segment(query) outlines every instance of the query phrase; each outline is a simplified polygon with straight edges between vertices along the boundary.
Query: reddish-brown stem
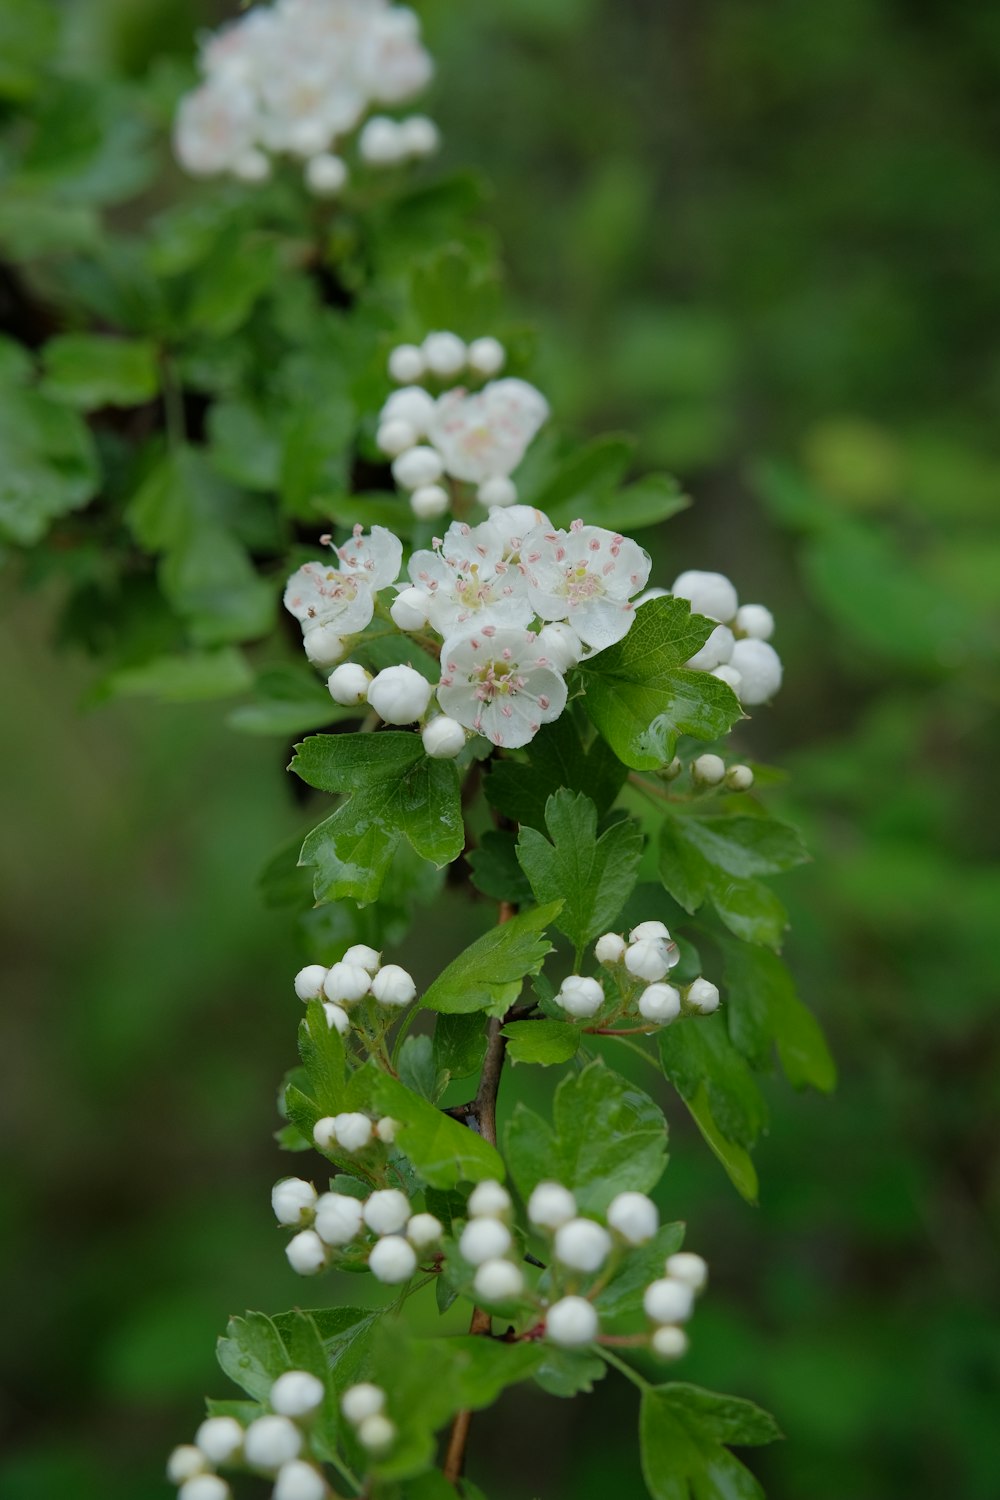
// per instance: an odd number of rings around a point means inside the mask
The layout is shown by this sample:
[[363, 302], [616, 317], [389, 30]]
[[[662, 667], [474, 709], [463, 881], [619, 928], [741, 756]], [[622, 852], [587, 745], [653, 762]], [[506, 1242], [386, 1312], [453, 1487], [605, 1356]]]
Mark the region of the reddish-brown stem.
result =
[[621, 1028], [620, 1029], [599, 1027], [586, 1027], [582, 1030], [588, 1034], [607, 1036], [619, 1036], [648, 1035], [656, 1028], [648, 1026], [643, 1027]]

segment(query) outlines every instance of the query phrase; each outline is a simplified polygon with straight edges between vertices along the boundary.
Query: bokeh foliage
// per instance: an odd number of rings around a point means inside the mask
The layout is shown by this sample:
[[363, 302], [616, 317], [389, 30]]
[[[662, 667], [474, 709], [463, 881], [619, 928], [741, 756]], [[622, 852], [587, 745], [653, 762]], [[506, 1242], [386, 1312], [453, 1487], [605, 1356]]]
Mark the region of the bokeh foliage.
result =
[[[833, 1039], [842, 1079], [833, 1101], [772, 1088], [759, 1210], [741, 1203], [676, 1109], [664, 1211], [681, 1206], [716, 1278], [683, 1377], [740, 1392], [775, 1410], [790, 1441], [751, 1459], [772, 1500], [949, 1492], [974, 1500], [993, 1494], [991, 1417], [999, 1390], [994, 1306], [997, 1034], [991, 1003], [998, 990], [994, 801], [998, 446], [996, 109], [1000, 21], [986, 6], [857, 0], [805, 9], [785, 1], [613, 5], [606, 0], [431, 0], [421, 7], [441, 78], [434, 102], [452, 167], [476, 164], [496, 186], [487, 214], [501, 235], [518, 310], [539, 329], [539, 381], [570, 425], [637, 433], [637, 467], [670, 466], [699, 502], [674, 522], [662, 582], [685, 566], [720, 567], [776, 610], [788, 687], [747, 736], [758, 756], [794, 748], [785, 812], [806, 829], [817, 863], [789, 885], [791, 967]], [[5, 1362], [13, 1435], [0, 1486], [19, 1500], [115, 1500], [159, 1492], [161, 1457], [217, 1382], [211, 1347], [229, 1312], [296, 1301], [265, 1206], [280, 1160], [268, 1144], [273, 1079], [288, 1060], [297, 1007], [287, 984], [299, 952], [285, 912], [263, 909], [252, 888], [260, 865], [307, 821], [283, 775], [285, 744], [224, 729], [219, 708], [120, 702], [79, 720], [77, 700], [95, 692], [92, 665], [44, 646], [72, 583], [101, 589], [101, 537], [22, 602], [5, 586], [8, 798], [3, 844], [10, 1161], [3, 1200], [12, 1258]], [[226, 12], [190, 1], [77, 0], [63, 8], [62, 41], [46, 32], [43, 7], [0, 4], [0, 91], [7, 114], [29, 105], [36, 61], [59, 46], [66, 68], [63, 155], [37, 152], [3, 186], [0, 239], [6, 259], [59, 243], [85, 250], [107, 205], [127, 232], [160, 207], [149, 186], [163, 166], [162, 128], [196, 28]], [[509, 1449], [536, 1443], [541, 1495], [641, 1494], [626, 1401], [610, 1388], [544, 1419], [511, 1395], [478, 1437], [475, 1464], [497, 1500], [524, 1493]], [[25, 410], [15, 365], [1, 363], [0, 442], [30, 443], [34, 423], [62, 423], [67, 445], [47, 494], [87, 496], [88, 440], [68, 414], [107, 393], [83, 390], [70, 342]], [[213, 315], [223, 343], [233, 297], [251, 294], [261, 267], [249, 255], [220, 280]], [[243, 460], [270, 463], [236, 424], [217, 441]], [[141, 384], [148, 371], [136, 349], [123, 367], [85, 375]], [[422, 974], [429, 981], [440, 931], [428, 930]], [[170, 646], [169, 623], [148, 616], [148, 637]], [[204, 644], [221, 652], [233, 636], [216, 622]], [[155, 317], [137, 284], [137, 319]]]

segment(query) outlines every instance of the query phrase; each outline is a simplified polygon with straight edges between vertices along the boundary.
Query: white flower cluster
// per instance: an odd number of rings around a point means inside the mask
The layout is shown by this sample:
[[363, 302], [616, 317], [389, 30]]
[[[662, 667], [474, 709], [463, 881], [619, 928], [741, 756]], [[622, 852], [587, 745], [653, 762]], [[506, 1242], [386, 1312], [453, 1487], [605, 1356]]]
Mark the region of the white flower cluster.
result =
[[200, 1425], [192, 1444], [181, 1445], [172, 1452], [167, 1463], [167, 1477], [179, 1487], [179, 1500], [230, 1500], [230, 1487], [216, 1472], [218, 1467], [237, 1465], [274, 1477], [273, 1500], [326, 1500], [330, 1493], [321, 1469], [300, 1457], [305, 1445], [309, 1423], [325, 1400], [326, 1388], [321, 1380], [307, 1371], [295, 1370], [282, 1374], [272, 1385], [267, 1402], [272, 1411], [245, 1425], [232, 1416], [211, 1416]]
[[695, 1298], [707, 1284], [707, 1265], [701, 1256], [690, 1252], [679, 1252], [666, 1257], [663, 1276], [647, 1286], [644, 1296], [644, 1310], [655, 1328], [650, 1340], [652, 1351], [664, 1359], [679, 1359], [687, 1352], [689, 1341], [681, 1325], [689, 1320], [693, 1312]]
[[[665, 925], [658, 921], [644, 921], [631, 930], [627, 940], [619, 933], [606, 933], [595, 944], [595, 956], [598, 962], [613, 972], [618, 982], [619, 998], [612, 1002], [613, 1011], [602, 1024], [611, 1025], [634, 1009], [642, 1020], [654, 1026], [667, 1026], [683, 1014], [709, 1014], [719, 1006], [719, 990], [703, 977], [680, 989], [664, 981], [679, 960], [680, 954]], [[562, 981], [555, 1002], [573, 1019], [592, 1019], [605, 1005], [607, 998], [604, 987], [598, 979], [587, 976], [571, 975]]]
[[468, 1220], [459, 1238], [459, 1252], [468, 1265], [475, 1267], [474, 1288], [477, 1298], [486, 1305], [505, 1307], [521, 1298], [525, 1287], [524, 1276], [516, 1260], [517, 1249], [509, 1224], [512, 1205], [509, 1193], [498, 1181], [488, 1180], [479, 1183], [470, 1195], [467, 1206]]
[[[518, 490], [510, 477], [549, 414], [548, 403], [538, 390], [520, 378], [489, 379], [502, 369], [507, 354], [499, 340], [486, 336], [467, 343], [450, 331], [430, 332], [421, 345], [400, 345], [390, 353], [389, 374], [402, 386], [390, 395], [379, 414], [376, 440], [381, 450], [393, 460], [392, 473], [399, 486], [409, 492], [412, 509], [420, 519], [434, 519], [449, 510], [452, 497], [442, 480], [475, 484], [477, 499], [488, 508], [514, 505]], [[434, 396], [418, 382], [428, 380], [440, 384], [458, 377], [488, 380], [478, 391], [456, 384]]]
[[[420, 22], [413, 10], [381, 0], [276, 0], [272, 6], [259, 5], [202, 41], [199, 63], [205, 80], [181, 101], [175, 123], [174, 144], [179, 163], [194, 176], [229, 174], [253, 183], [270, 176], [272, 155], [287, 155], [305, 162], [305, 184], [318, 196], [333, 196], [343, 188], [350, 172], [338, 150], [344, 137], [355, 131], [373, 107], [397, 108], [422, 91], [432, 78], [433, 62], [420, 40]], [[432, 154], [440, 143], [436, 125], [419, 115], [399, 120], [386, 115], [372, 115], [362, 127], [357, 144], [361, 161], [380, 168]]]
[[386, 1393], [381, 1387], [369, 1382], [360, 1382], [346, 1389], [341, 1400], [341, 1410], [346, 1420], [355, 1430], [358, 1440], [367, 1451], [376, 1455], [385, 1453], [396, 1439], [396, 1427], [385, 1413]]
[[[748, 790], [753, 786], [755, 778], [752, 768], [744, 764], [735, 764], [727, 768], [722, 756], [712, 753], [705, 753], [695, 758], [691, 764], [691, 775], [696, 786], [710, 788], [724, 785], [727, 790], [739, 792]], [[682, 767], [678, 760], [677, 765], [678, 773]]]
[[[345, 1255], [353, 1266], [366, 1262], [375, 1279], [392, 1286], [408, 1281], [417, 1268], [419, 1257], [434, 1249], [443, 1235], [443, 1226], [431, 1213], [413, 1213], [408, 1197], [399, 1189], [378, 1189], [364, 1199], [334, 1192], [318, 1194], [313, 1184], [297, 1178], [279, 1180], [272, 1191], [272, 1205], [279, 1224], [299, 1229], [285, 1248], [290, 1265], [301, 1275], [315, 1275], [326, 1269], [336, 1255]], [[366, 1116], [340, 1115], [318, 1125], [329, 1125], [332, 1131], [338, 1121], [347, 1133], [359, 1119], [371, 1126]]]
[[367, 945], [359, 944], [349, 948], [341, 960], [328, 968], [319, 964], [307, 965], [296, 974], [294, 982], [295, 993], [302, 1001], [321, 1000], [328, 1024], [342, 1035], [347, 1034], [351, 1026], [350, 1010], [367, 998], [389, 1012], [407, 1007], [416, 997], [416, 985], [411, 975], [397, 964], [381, 964], [381, 954]]
[[668, 593], [689, 600], [692, 612], [720, 622], [703, 646], [685, 665], [689, 668], [708, 671], [730, 686], [745, 706], [755, 706], [770, 701], [782, 684], [782, 664], [777, 652], [769, 643], [774, 630], [774, 618], [765, 605], [753, 604], [739, 605], [736, 588], [724, 574], [689, 569], [680, 574], [669, 591], [660, 589], [648, 590], [643, 600]]

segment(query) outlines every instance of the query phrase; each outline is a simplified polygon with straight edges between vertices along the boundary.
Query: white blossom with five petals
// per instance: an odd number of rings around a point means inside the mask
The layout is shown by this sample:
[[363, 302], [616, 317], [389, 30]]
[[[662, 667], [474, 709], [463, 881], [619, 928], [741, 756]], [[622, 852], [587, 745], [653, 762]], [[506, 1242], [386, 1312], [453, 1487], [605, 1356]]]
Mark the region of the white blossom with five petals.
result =
[[438, 700], [444, 713], [499, 746], [515, 749], [528, 743], [543, 725], [559, 718], [567, 699], [566, 684], [533, 632], [489, 626], [445, 640], [441, 654], [442, 674], [438, 688]]
[[533, 611], [545, 621], [566, 620], [586, 646], [597, 652], [624, 638], [633, 622], [635, 606], [629, 601], [645, 587], [652, 563], [648, 555], [637, 543], [619, 534], [575, 520], [568, 532], [541, 527], [525, 536], [521, 551], [521, 565]]

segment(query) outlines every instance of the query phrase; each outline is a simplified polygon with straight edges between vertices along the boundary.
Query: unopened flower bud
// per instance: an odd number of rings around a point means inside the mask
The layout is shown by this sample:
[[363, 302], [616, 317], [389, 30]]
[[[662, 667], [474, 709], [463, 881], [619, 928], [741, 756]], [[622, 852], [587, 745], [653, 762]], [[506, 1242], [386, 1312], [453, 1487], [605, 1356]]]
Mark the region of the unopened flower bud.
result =
[[488, 1179], [478, 1183], [469, 1196], [467, 1207], [471, 1218], [502, 1218], [511, 1210], [511, 1196], [499, 1181]]
[[659, 940], [643, 939], [628, 946], [624, 959], [626, 970], [636, 978], [652, 982], [663, 979], [670, 967], [666, 944]]
[[206, 1456], [200, 1449], [190, 1443], [175, 1448], [168, 1457], [166, 1469], [167, 1478], [171, 1483], [178, 1485], [204, 1472], [207, 1464]]
[[309, 1416], [321, 1406], [325, 1398], [326, 1389], [322, 1381], [308, 1371], [294, 1370], [283, 1373], [272, 1385], [269, 1395], [269, 1403], [275, 1413], [291, 1418], [301, 1418]]
[[767, 607], [759, 604], [744, 604], [738, 610], [735, 617], [735, 628], [745, 637], [769, 641], [774, 632], [775, 624], [773, 615]]
[[332, 197], [337, 195], [346, 184], [348, 177], [348, 169], [343, 160], [335, 154], [324, 152], [310, 158], [305, 169], [305, 181], [310, 192], [319, 197]]
[[433, 689], [431, 684], [417, 670], [405, 665], [399, 665], [384, 669], [372, 680], [368, 693], [368, 702], [378, 715], [388, 724], [405, 725], [421, 718], [426, 712]]
[[357, 139], [358, 152], [363, 162], [370, 166], [385, 167], [397, 164], [405, 154], [400, 126], [395, 120], [387, 116], [372, 116], [361, 129]]
[[208, 1418], [200, 1424], [195, 1436], [195, 1444], [210, 1462], [216, 1465], [224, 1465], [229, 1463], [243, 1446], [244, 1430], [240, 1423], [231, 1417], [219, 1416]]
[[603, 988], [597, 980], [586, 976], [571, 975], [565, 978], [554, 1000], [570, 1015], [577, 1018], [590, 1018], [599, 1010], [605, 999]]
[[432, 1214], [424, 1212], [412, 1216], [406, 1228], [406, 1237], [418, 1252], [427, 1250], [440, 1242], [443, 1234], [443, 1224]]
[[564, 673], [579, 662], [583, 653], [583, 645], [577, 633], [566, 622], [552, 622], [543, 626], [538, 635], [538, 642], [549, 660], [558, 672]]
[[326, 1001], [322, 1004], [324, 1013], [329, 1028], [336, 1030], [342, 1037], [350, 1031], [351, 1023], [348, 1013], [340, 1005]]
[[689, 1346], [688, 1336], [681, 1328], [671, 1325], [666, 1325], [655, 1328], [650, 1341], [653, 1353], [661, 1359], [671, 1361], [681, 1358], [687, 1353]]
[[427, 625], [428, 615], [427, 611], [428, 597], [423, 591], [413, 587], [406, 587], [399, 592], [390, 607], [390, 614], [395, 624], [403, 631], [420, 631]]
[[379, 1140], [384, 1144], [389, 1145], [393, 1144], [401, 1124], [390, 1117], [383, 1117], [376, 1125], [375, 1132]]
[[692, 1009], [701, 1014], [709, 1014], [717, 1010], [720, 1002], [720, 995], [717, 986], [703, 978], [699, 976], [688, 988], [684, 997], [686, 1004]]
[[450, 505], [450, 497], [447, 490], [437, 483], [418, 486], [411, 495], [410, 502], [414, 515], [419, 519], [424, 520], [434, 519], [446, 513]]
[[419, 445], [409, 449], [394, 459], [392, 466], [393, 477], [402, 488], [414, 491], [426, 486], [434, 485], [444, 471], [442, 461], [436, 449], [428, 445]]
[[326, 1248], [319, 1236], [314, 1230], [308, 1229], [300, 1232], [291, 1239], [286, 1246], [286, 1256], [293, 1270], [304, 1276], [317, 1274], [325, 1268], [327, 1260]]
[[390, 377], [399, 384], [408, 385], [422, 378], [426, 371], [423, 355], [417, 346], [410, 344], [403, 344], [393, 349], [389, 355], [388, 366]]
[[629, 943], [647, 940], [670, 942], [670, 933], [665, 924], [657, 920], [647, 920], [640, 923], [631, 930], [629, 936]]
[[297, 1426], [284, 1415], [267, 1415], [254, 1420], [246, 1430], [244, 1440], [244, 1453], [247, 1463], [252, 1467], [273, 1471], [297, 1457], [302, 1447], [302, 1435]]
[[396, 1426], [380, 1412], [364, 1419], [358, 1427], [358, 1439], [366, 1450], [374, 1454], [384, 1453], [391, 1447], [396, 1437]]
[[780, 657], [771, 645], [765, 641], [751, 638], [736, 641], [730, 665], [740, 673], [741, 681], [737, 691], [742, 703], [748, 706], [756, 706], [767, 702], [773, 697], [781, 686], [783, 669]]
[[604, 1227], [589, 1219], [577, 1218], [564, 1224], [556, 1231], [554, 1248], [556, 1258], [564, 1265], [575, 1270], [590, 1273], [598, 1270], [607, 1258], [612, 1248], [612, 1239]]
[[417, 445], [420, 436], [416, 428], [408, 422], [400, 418], [393, 418], [380, 424], [376, 432], [376, 444], [382, 453], [395, 458]]
[[517, 503], [518, 493], [516, 484], [508, 476], [494, 475], [482, 482], [477, 489], [477, 500], [487, 508], [498, 507], [505, 509]]
[[349, 1006], [358, 1002], [368, 994], [372, 980], [367, 970], [356, 964], [350, 964], [342, 960], [331, 967], [327, 974], [324, 984], [324, 992], [328, 999], [343, 1006]]
[[347, 648], [346, 642], [336, 631], [332, 625], [321, 625], [310, 630], [304, 635], [303, 644], [306, 656], [316, 666], [331, 666], [340, 660], [345, 655]]
[[341, 1409], [348, 1422], [355, 1427], [368, 1418], [384, 1411], [386, 1396], [382, 1388], [369, 1382], [360, 1382], [345, 1390], [341, 1399]]
[[741, 673], [728, 663], [713, 669], [710, 675], [725, 683], [738, 695], [742, 680]]
[[390, 1234], [379, 1239], [371, 1250], [368, 1261], [369, 1269], [378, 1281], [391, 1285], [401, 1284], [411, 1278], [417, 1267], [417, 1256], [413, 1247], [402, 1235]]
[[416, 985], [410, 974], [399, 965], [389, 964], [383, 966], [373, 978], [371, 986], [372, 993], [376, 1001], [383, 1006], [398, 1008], [404, 1007], [412, 1002], [416, 996]]
[[672, 1277], [666, 1277], [655, 1281], [646, 1288], [643, 1304], [648, 1317], [654, 1322], [662, 1324], [673, 1324], [687, 1321], [693, 1310], [694, 1293], [686, 1283]]
[[336, 1143], [335, 1117], [325, 1116], [316, 1121], [313, 1128], [313, 1141], [319, 1150], [328, 1152], [333, 1150]]
[[328, 971], [323, 965], [313, 964], [305, 967], [296, 974], [294, 981], [294, 987], [297, 997], [304, 1001], [320, 998], [323, 992], [323, 985]]
[[466, 366], [467, 350], [464, 341], [452, 332], [431, 332], [423, 341], [422, 352], [427, 368], [435, 375], [442, 378], [449, 378], [459, 373]]
[[397, 1234], [404, 1229], [411, 1215], [409, 1200], [399, 1189], [381, 1189], [371, 1194], [364, 1204], [363, 1214], [365, 1223], [378, 1236]]
[[401, 140], [405, 153], [410, 156], [420, 158], [432, 155], [439, 149], [441, 137], [437, 126], [430, 118], [420, 115], [413, 115], [403, 120], [400, 124]]
[[740, 792], [749, 790], [754, 785], [754, 773], [750, 766], [739, 764], [730, 767], [726, 774], [725, 781], [726, 786], [733, 791]]
[[315, 1227], [316, 1232], [325, 1244], [335, 1247], [346, 1245], [356, 1238], [361, 1230], [363, 1221], [363, 1204], [360, 1200], [346, 1194], [327, 1192], [320, 1197], [317, 1204]]
[[595, 957], [601, 964], [612, 965], [621, 962], [625, 954], [626, 948], [625, 940], [621, 935], [613, 933], [601, 935], [595, 946]]
[[657, 982], [648, 986], [639, 998], [638, 1009], [640, 1016], [658, 1025], [668, 1025], [679, 1016], [681, 1009], [681, 996], [679, 990], [668, 984]]
[[453, 759], [464, 749], [467, 737], [465, 727], [456, 720], [444, 715], [439, 715], [428, 723], [422, 730], [422, 739], [426, 753], [429, 757], [437, 759]]
[[354, 706], [366, 701], [369, 684], [372, 680], [371, 675], [359, 663], [345, 662], [335, 668], [328, 678], [327, 686], [331, 696], [335, 702], [343, 706]]
[[290, 1177], [281, 1180], [274, 1185], [271, 1196], [272, 1208], [279, 1223], [288, 1226], [292, 1226], [311, 1222], [317, 1202], [317, 1193], [313, 1184], [298, 1178]]
[[510, 1230], [498, 1218], [471, 1219], [466, 1225], [459, 1240], [459, 1248], [463, 1257], [470, 1265], [477, 1266], [487, 1261], [505, 1256], [512, 1243]]
[[204, 1473], [189, 1478], [181, 1484], [178, 1493], [178, 1500], [230, 1500], [231, 1492], [229, 1486], [219, 1475]]
[[738, 597], [734, 586], [726, 576], [719, 573], [696, 570], [690, 570], [683, 573], [675, 580], [671, 590], [674, 596], [688, 599], [693, 613], [722, 622], [728, 622], [734, 618], [738, 607]]
[[576, 1217], [577, 1208], [576, 1201], [573, 1194], [560, 1183], [545, 1181], [538, 1184], [533, 1191], [528, 1201], [527, 1209], [529, 1221], [537, 1227], [551, 1230], [555, 1230]]
[[477, 374], [486, 377], [494, 376], [502, 369], [506, 358], [506, 351], [500, 341], [490, 335], [474, 339], [468, 346], [467, 357], [469, 368]]
[[281, 1467], [277, 1474], [271, 1500], [326, 1500], [330, 1493], [323, 1474], [311, 1464], [299, 1459], [295, 1459]]
[[365, 944], [356, 944], [349, 947], [344, 954], [342, 960], [345, 963], [361, 967], [371, 975], [377, 973], [381, 960], [381, 954], [369, 945]]
[[259, 183], [267, 180], [271, 174], [271, 164], [269, 158], [262, 151], [252, 148], [240, 156], [233, 165], [233, 174], [238, 180], [248, 183]]
[[477, 1298], [488, 1303], [504, 1303], [516, 1299], [522, 1294], [524, 1287], [524, 1278], [519, 1268], [510, 1261], [502, 1259], [492, 1259], [486, 1261], [478, 1267], [474, 1279], [474, 1288]]
[[706, 753], [696, 758], [692, 764], [692, 774], [695, 782], [704, 786], [715, 786], [723, 781], [726, 771], [725, 763], [721, 757], [710, 753]]
[[734, 635], [727, 625], [717, 625], [704, 644], [685, 664], [688, 669], [708, 671], [729, 661], [734, 647]]
[[665, 1269], [668, 1277], [682, 1281], [696, 1293], [704, 1289], [708, 1278], [708, 1267], [706, 1261], [699, 1255], [692, 1252], [677, 1252], [666, 1258]]
[[659, 1227], [659, 1213], [653, 1201], [644, 1194], [633, 1191], [626, 1191], [617, 1195], [607, 1209], [607, 1223], [630, 1245], [639, 1246], [653, 1238]]
[[371, 1143], [373, 1132], [372, 1122], [367, 1116], [357, 1112], [350, 1112], [337, 1115], [334, 1119], [333, 1128], [336, 1141], [343, 1150], [352, 1153], [362, 1150]]
[[577, 1348], [592, 1342], [597, 1336], [599, 1328], [598, 1316], [590, 1301], [578, 1296], [567, 1296], [556, 1302], [547, 1310], [545, 1321], [546, 1339], [560, 1347]]

